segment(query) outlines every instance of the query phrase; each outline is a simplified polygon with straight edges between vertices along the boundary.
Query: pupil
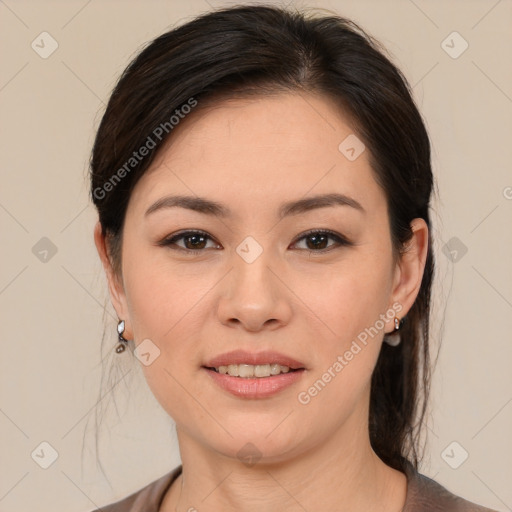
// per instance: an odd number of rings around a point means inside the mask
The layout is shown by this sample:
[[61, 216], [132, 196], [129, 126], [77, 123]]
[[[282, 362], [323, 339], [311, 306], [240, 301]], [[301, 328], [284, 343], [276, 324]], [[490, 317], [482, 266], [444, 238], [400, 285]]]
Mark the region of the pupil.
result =
[[[197, 238], [202, 239], [202, 240], [204, 244], [204, 238], [206, 238], [202, 235], [190, 235], [186, 238], [190, 241], [190, 240], [194, 240]], [[198, 248], [196, 244], [193, 242], [192, 241], [192, 246], [197, 249]], [[199, 247], [202, 248], [204, 247]]]
[[316, 235], [310, 235], [309, 240], [323, 239], [318, 243], [314, 242], [313, 243], [313, 248], [319, 248], [320, 246], [327, 238], [325, 235], [320, 235], [314, 234]]

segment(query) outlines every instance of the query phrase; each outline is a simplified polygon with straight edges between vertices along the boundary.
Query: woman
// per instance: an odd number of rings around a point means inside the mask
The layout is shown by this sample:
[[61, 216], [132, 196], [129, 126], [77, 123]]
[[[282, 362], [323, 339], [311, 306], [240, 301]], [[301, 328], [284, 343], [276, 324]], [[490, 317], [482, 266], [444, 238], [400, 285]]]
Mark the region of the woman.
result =
[[106, 272], [112, 303], [117, 313], [120, 357], [128, 346], [140, 362], [151, 391], [176, 424], [182, 465], [148, 486], [102, 511], [340, 511], [489, 511], [456, 496], [418, 472], [418, 435], [425, 412], [429, 383], [429, 313], [434, 266], [429, 208], [433, 180], [428, 136], [405, 79], [376, 42], [353, 22], [335, 16], [311, 17], [273, 7], [234, 7], [207, 14], [156, 38], [130, 64], [114, 89], [97, 134], [91, 158], [91, 195], [99, 214], [94, 240]]

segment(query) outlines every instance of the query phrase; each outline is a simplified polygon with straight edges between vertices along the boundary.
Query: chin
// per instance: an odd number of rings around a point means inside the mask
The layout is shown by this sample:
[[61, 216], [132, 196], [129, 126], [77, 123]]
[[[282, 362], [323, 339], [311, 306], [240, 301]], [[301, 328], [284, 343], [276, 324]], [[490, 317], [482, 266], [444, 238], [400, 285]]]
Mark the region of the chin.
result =
[[[298, 454], [306, 448], [304, 444], [307, 437], [303, 439], [298, 432], [278, 426], [283, 417], [271, 427], [253, 422], [250, 427], [236, 428], [230, 425], [226, 427], [233, 437], [225, 433], [221, 438], [212, 439], [211, 437], [204, 439], [213, 449], [227, 457], [240, 460], [243, 464], [249, 467], [257, 463], [261, 468], [261, 464], [274, 464], [283, 462]], [[211, 431], [203, 433], [211, 436]]]

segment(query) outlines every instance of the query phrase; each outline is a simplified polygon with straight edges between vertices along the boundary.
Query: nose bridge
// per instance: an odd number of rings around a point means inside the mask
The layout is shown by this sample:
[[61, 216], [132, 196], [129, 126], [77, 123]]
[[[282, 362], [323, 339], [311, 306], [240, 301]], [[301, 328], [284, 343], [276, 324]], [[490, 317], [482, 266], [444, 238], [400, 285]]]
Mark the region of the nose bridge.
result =
[[224, 323], [241, 322], [247, 329], [257, 330], [267, 323], [280, 323], [287, 322], [290, 312], [290, 308], [286, 296], [286, 289], [275, 275], [279, 266], [272, 249], [265, 247], [252, 236], [247, 236], [235, 249], [233, 254], [232, 267], [225, 289], [220, 299], [219, 310], [220, 320]]
[[261, 236], [259, 243], [254, 236], [248, 235], [242, 241], [235, 249], [233, 274], [232, 279], [232, 284], [237, 293], [252, 295], [256, 299], [256, 295], [261, 295], [258, 300], [265, 298], [267, 301], [271, 295], [275, 284], [272, 270], [271, 269], [274, 264], [272, 250], [265, 242]]

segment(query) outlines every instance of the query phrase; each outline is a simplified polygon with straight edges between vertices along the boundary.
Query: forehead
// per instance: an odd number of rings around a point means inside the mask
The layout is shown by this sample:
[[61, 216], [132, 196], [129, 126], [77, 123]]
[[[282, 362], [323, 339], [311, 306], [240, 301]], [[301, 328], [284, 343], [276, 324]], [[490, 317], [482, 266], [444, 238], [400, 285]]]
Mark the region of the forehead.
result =
[[202, 110], [199, 103], [197, 112], [181, 121], [151, 166], [135, 187], [132, 198], [141, 208], [169, 193], [182, 193], [221, 199], [232, 205], [231, 209], [270, 208], [274, 201], [281, 203], [284, 198], [293, 199], [322, 193], [337, 192], [351, 196], [361, 203], [377, 205], [384, 200], [382, 192], [375, 182], [368, 158], [368, 150], [364, 149], [356, 159], [348, 159], [340, 147], [348, 137], [355, 137], [354, 131], [335, 104], [321, 96], [302, 93], [284, 93], [276, 95], [224, 101]]

